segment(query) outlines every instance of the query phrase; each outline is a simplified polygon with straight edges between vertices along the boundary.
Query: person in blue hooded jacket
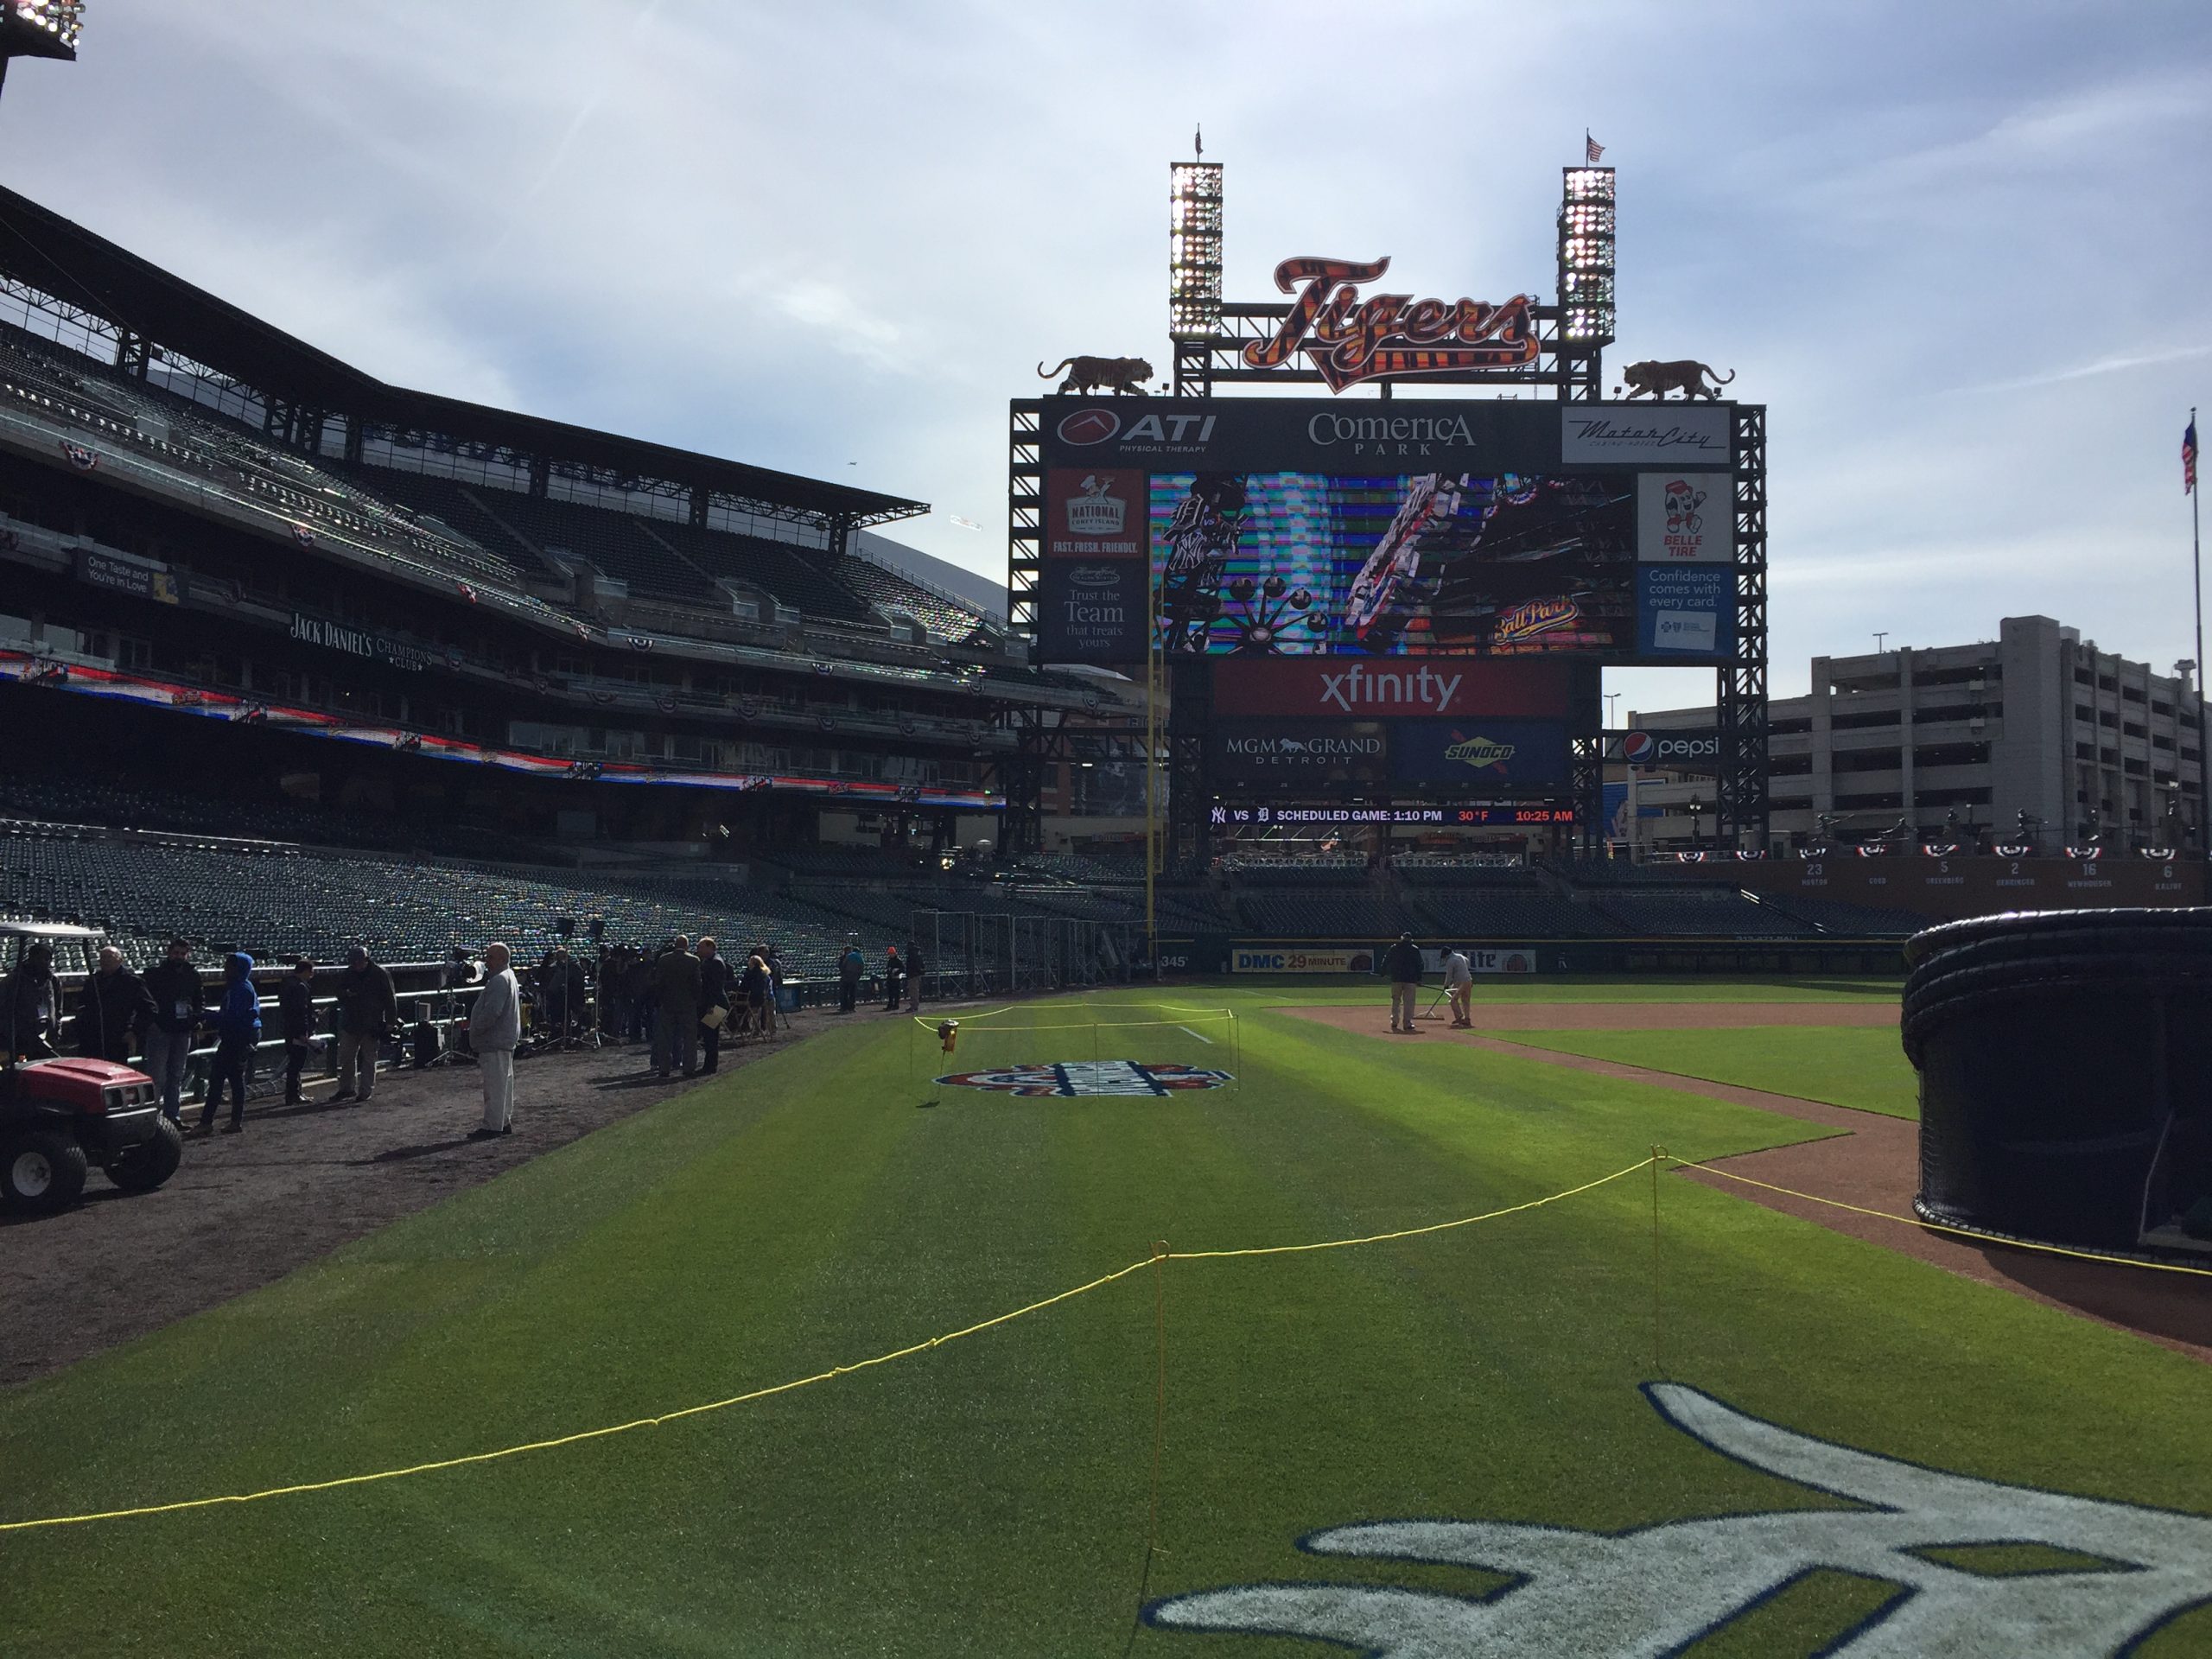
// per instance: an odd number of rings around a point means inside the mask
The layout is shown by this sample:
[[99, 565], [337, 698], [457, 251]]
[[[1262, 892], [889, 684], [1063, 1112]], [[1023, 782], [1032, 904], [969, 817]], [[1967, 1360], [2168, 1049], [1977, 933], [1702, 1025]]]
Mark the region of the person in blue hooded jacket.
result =
[[231, 1113], [226, 1133], [242, 1131], [247, 1074], [261, 1030], [259, 998], [252, 982], [253, 958], [243, 952], [232, 952], [225, 959], [223, 988], [213, 1020], [218, 1033], [218, 1043], [198, 1131], [203, 1135], [213, 1133], [214, 1118], [226, 1084], [231, 1093]]

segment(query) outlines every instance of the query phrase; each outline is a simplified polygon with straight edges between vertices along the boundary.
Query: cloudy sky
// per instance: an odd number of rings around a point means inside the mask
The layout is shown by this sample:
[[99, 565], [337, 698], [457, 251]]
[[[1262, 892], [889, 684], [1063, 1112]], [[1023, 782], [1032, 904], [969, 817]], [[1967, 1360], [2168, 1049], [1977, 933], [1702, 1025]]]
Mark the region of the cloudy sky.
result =
[[[1809, 655], [1992, 637], [1999, 616], [2043, 611], [2160, 667], [2191, 653], [2189, 523], [2177, 451], [2190, 402], [2212, 404], [2206, 115], [2212, 108], [2212, 10], [2194, 0], [2091, 4], [1364, 4], [735, 3], [731, 0], [96, 0], [79, 65], [18, 64], [0, 101], [0, 177], [60, 211], [386, 379], [931, 500], [934, 514], [895, 533], [931, 552], [1003, 577], [1006, 400], [1036, 391], [1035, 366], [1075, 352], [1143, 354], [1165, 367], [1166, 172], [1203, 120], [1208, 156], [1226, 163], [1228, 291], [1266, 298], [1274, 263], [1294, 253], [1394, 258], [1393, 283], [1447, 297], [1548, 290], [1558, 176], [1591, 129], [1620, 170], [1620, 343], [1610, 362], [1694, 355], [1738, 374], [1737, 393], [1770, 405], [1775, 689], [1802, 690]], [[1709, 699], [1710, 675], [1649, 670], [1611, 677], [1633, 707]]]

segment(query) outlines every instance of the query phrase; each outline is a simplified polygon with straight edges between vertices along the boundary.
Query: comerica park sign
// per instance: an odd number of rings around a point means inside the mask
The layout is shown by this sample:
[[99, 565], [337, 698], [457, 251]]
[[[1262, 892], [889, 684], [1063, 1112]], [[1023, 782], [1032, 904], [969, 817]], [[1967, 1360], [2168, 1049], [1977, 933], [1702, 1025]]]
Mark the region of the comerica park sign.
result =
[[1452, 373], [1522, 366], [1536, 361], [1539, 347], [1533, 299], [1522, 293], [1499, 303], [1463, 298], [1451, 302], [1403, 294], [1376, 294], [1362, 300], [1357, 285], [1382, 279], [1391, 264], [1388, 256], [1365, 262], [1306, 257], [1285, 259], [1274, 270], [1277, 289], [1299, 296], [1273, 337], [1247, 344], [1242, 359], [1251, 369], [1276, 368], [1300, 352], [1334, 392], [1376, 376]]

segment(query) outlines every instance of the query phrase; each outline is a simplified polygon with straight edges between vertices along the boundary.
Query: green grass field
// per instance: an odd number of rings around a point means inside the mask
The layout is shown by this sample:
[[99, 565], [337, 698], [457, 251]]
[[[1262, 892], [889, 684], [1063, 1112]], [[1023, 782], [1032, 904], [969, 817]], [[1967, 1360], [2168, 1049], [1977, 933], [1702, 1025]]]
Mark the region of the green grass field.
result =
[[[1979, 1478], [2199, 1513], [2212, 1508], [2212, 1374], [2176, 1353], [1675, 1178], [1661, 1178], [1656, 1287], [1653, 1177], [1645, 1170], [1558, 1205], [1437, 1235], [1316, 1253], [1169, 1262], [993, 1331], [755, 1403], [511, 1459], [339, 1491], [0, 1536], [0, 1652], [54, 1654], [1317, 1655], [1310, 1641], [1141, 1625], [1162, 1294], [1168, 1358], [1159, 1535], [1146, 1597], [1287, 1581], [1479, 1596], [1511, 1582], [1495, 1571], [1300, 1551], [1317, 1529], [1414, 1516], [1611, 1530], [1736, 1512], [1836, 1510], [1840, 1501], [1719, 1454], [1662, 1420], [1638, 1388], [1670, 1378], [1792, 1431]], [[1808, 1138], [1808, 1124], [1508, 1055], [1338, 1033], [1268, 1009], [1324, 996], [1276, 985], [1177, 990], [1174, 1004], [1242, 1011], [1238, 1086], [1163, 1098], [1039, 1099], [918, 1086], [905, 1027], [840, 1028], [610, 1128], [247, 1297], [0, 1398], [0, 1522], [232, 1492], [451, 1457], [662, 1413], [852, 1363], [1047, 1296], [1149, 1254], [1299, 1243], [1421, 1225], [1541, 1197], [1635, 1164], [1655, 1141], [1695, 1159]], [[1697, 1654], [1811, 1654], [1892, 1599], [1866, 1573], [1819, 1568], [1737, 1605]], [[1138, 1018], [1155, 996], [1123, 992], [1024, 1010], [1000, 1023]], [[1102, 1057], [1224, 1063], [1162, 1027], [1125, 1028]], [[2212, 1608], [2168, 1622], [2136, 1652], [2212, 1652]], [[1028, 1045], [969, 1021], [956, 1067], [999, 1064]], [[1697, 994], [1678, 984], [1578, 988], [1624, 1000]], [[1027, 1061], [1090, 1058], [1040, 1031]], [[1611, 1650], [1569, 1639], [1512, 1652]]]
[[1893, 1028], [1812, 1027], [1801, 1029], [1515, 1032], [1498, 1033], [1513, 1042], [1906, 1118], [1918, 1116], [1917, 1078]]

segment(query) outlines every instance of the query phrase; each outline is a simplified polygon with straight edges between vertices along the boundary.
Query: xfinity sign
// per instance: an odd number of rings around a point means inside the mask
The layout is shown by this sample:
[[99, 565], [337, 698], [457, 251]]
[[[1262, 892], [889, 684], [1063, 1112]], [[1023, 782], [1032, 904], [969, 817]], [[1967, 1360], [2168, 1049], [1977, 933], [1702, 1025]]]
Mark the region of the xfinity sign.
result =
[[1451, 708], [1452, 696], [1465, 678], [1463, 673], [1446, 675], [1429, 669], [1376, 671], [1357, 662], [1346, 669], [1321, 675], [1323, 702], [1344, 712], [1384, 709], [1442, 712]]
[[1594, 665], [1556, 658], [1352, 658], [1319, 657], [1226, 658], [1214, 668], [1213, 714], [1217, 716], [1255, 716], [1281, 722], [1308, 718], [1338, 721], [1428, 717], [1566, 719], [1594, 703], [1598, 683]]

